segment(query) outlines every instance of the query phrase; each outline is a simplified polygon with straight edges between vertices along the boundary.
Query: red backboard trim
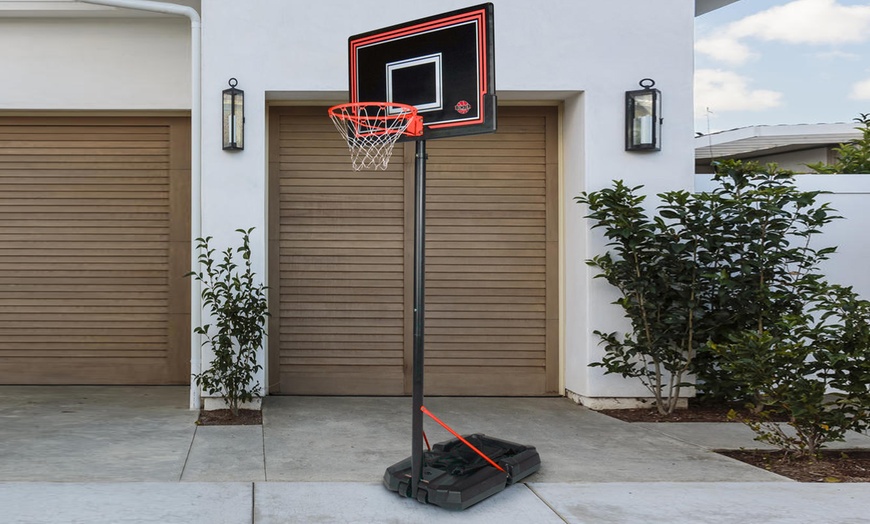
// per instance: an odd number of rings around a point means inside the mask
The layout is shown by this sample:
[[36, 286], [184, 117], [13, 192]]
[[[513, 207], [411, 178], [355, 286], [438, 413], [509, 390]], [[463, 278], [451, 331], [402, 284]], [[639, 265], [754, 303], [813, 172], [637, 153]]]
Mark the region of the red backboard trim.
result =
[[451, 27], [471, 22], [477, 23], [478, 47], [477, 51], [479, 67], [478, 80], [481, 89], [478, 95], [478, 118], [471, 120], [461, 120], [448, 123], [427, 125], [433, 129], [482, 124], [485, 118], [484, 109], [484, 95], [490, 91], [487, 82], [488, 52], [486, 47], [487, 37], [486, 8], [476, 10], [462, 13], [447, 17], [385, 31], [381, 33], [373, 34], [354, 40], [350, 40], [350, 74], [353, 81], [350, 94], [351, 102], [362, 102], [358, 99], [357, 70], [357, 50], [361, 47]]

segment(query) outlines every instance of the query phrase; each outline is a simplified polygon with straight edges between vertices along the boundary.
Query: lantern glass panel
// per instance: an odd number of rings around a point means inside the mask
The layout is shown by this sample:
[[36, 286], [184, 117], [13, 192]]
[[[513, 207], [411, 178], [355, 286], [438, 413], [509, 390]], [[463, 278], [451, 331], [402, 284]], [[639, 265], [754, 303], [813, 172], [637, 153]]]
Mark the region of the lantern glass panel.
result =
[[626, 93], [626, 150], [645, 151], [660, 151], [661, 107], [661, 93], [656, 89], [645, 89], [643, 90], [630, 91]]
[[634, 111], [632, 127], [632, 144], [636, 145], [647, 146], [653, 145], [654, 135], [654, 118], [653, 95], [651, 92], [635, 96], [634, 101]]
[[243, 129], [244, 121], [244, 109], [243, 104], [244, 96], [242, 91], [234, 88], [223, 91], [223, 149], [238, 149], [240, 150], [244, 148], [244, 133]]

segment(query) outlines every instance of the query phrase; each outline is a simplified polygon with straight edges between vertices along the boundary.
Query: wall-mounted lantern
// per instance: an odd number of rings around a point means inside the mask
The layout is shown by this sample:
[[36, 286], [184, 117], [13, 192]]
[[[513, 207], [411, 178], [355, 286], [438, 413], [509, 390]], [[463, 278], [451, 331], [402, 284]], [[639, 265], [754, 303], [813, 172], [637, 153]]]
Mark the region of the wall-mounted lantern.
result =
[[661, 92], [654, 88], [655, 83], [653, 79], [645, 78], [638, 83], [643, 89], [626, 92], [626, 119], [625, 126], [626, 136], [625, 151], [659, 151], [661, 147], [661, 126], [663, 119], [661, 115]]
[[222, 104], [223, 108], [223, 150], [244, 150], [244, 91], [236, 88], [238, 81], [234, 78], [230, 78], [228, 82], [230, 88], [223, 90]]

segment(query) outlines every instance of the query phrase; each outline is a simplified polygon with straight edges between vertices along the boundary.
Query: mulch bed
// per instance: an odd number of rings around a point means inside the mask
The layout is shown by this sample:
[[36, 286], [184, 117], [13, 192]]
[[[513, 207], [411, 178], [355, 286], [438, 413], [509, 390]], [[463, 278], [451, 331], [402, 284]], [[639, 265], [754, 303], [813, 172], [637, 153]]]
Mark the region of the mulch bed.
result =
[[870, 450], [852, 450], [848, 451], [832, 450], [823, 450], [820, 458], [814, 461], [787, 457], [782, 451], [741, 450], [737, 451], [717, 451], [721, 454], [800, 482], [870, 482]]
[[[831, 450], [823, 450], [817, 460], [804, 460], [787, 456], [783, 451], [751, 450], [717, 450], [718, 453], [800, 482], [870, 482], [870, 450], [853, 450], [849, 451]], [[739, 423], [739, 419], [730, 421], [727, 414], [732, 407], [741, 415], [748, 415], [747, 411], [739, 406], [694, 404], [690, 402], [689, 408], [678, 410], [670, 415], [660, 415], [655, 408], [601, 410], [597, 412], [628, 422], [730, 422]]]
[[628, 422], [740, 422], [728, 419], [728, 413], [732, 408], [740, 414], [746, 414], [745, 407], [720, 404], [711, 405], [690, 403], [689, 408], [675, 410], [671, 415], [662, 415], [654, 408], [621, 409], [601, 410], [597, 412]]
[[240, 409], [238, 416], [233, 416], [231, 410], [227, 409], [222, 409], [218, 410], [202, 410], [196, 424], [206, 426], [229, 425], [262, 425], [262, 411], [258, 410], [244, 409]]

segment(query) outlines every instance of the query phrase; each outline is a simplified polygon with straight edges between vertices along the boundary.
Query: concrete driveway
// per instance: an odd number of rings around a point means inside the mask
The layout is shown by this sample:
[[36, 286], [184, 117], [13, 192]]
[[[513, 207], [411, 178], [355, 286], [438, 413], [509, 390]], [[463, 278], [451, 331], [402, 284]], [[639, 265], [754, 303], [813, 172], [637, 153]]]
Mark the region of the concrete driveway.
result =
[[[262, 426], [195, 426], [196, 414], [187, 409], [187, 389], [175, 387], [0, 387], [0, 481], [202, 481], [379, 482], [386, 467], [410, 455], [410, 398], [384, 397], [266, 397]], [[608, 482], [775, 481], [783, 478], [711, 452], [706, 446], [666, 435], [655, 425], [628, 424], [586, 409], [564, 398], [429, 398], [426, 407], [461, 433], [481, 433], [537, 447], [542, 459], [542, 469], [528, 480], [536, 482]], [[728, 447], [754, 446], [750, 434], [741, 424], [726, 424], [737, 432], [729, 437]], [[431, 442], [452, 438], [446, 431], [427, 419], [424, 427]], [[722, 436], [721, 430], [711, 428], [707, 433]]]
[[[187, 410], [188, 388], [168, 387], [0, 387], [0, 521], [7, 523], [152, 523], [405, 522], [620, 522], [716, 523], [775, 522], [865, 522], [868, 484], [834, 485], [801, 484], [714, 453], [713, 448], [757, 447], [749, 430], [739, 424], [629, 424], [591, 411], [562, 398], [429, 398], [426, 407], [461, 433], [478, 432], [538, 447], [542, 469], [525, 481], [459, 514], [396, 496], [381, 485], [384, 468], [410, 455], [410, 398], [310, 397], [266, 397], [263, 426], [196, 427], [196, 413]], [[426, 430], [432, 442], [450, 438], [444, 430], [427, 420]], [[852, 434], [848, 447], [870, 447], [870, 437]]]

